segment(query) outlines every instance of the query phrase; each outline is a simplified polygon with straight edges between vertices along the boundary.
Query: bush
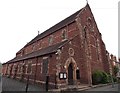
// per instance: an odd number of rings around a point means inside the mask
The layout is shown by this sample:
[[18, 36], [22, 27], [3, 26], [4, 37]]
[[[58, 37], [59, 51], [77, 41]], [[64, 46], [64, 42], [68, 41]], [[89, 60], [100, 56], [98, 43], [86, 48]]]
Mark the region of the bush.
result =
[[104, 84], [109, 82], [109, 78], [106, 72], [102, 71], [95, 71], [92, 75], [92, 80], [93, 82], [91, 83], [96, 84], [100, 84], [100, 83]]
[[113, 78], [113, 82], [119, 82], [119, 79], [118, 78], [114, 76], [108, 75], [109, 79], [108, 79], [110, 84], [111, 82], [112, 84], [112, 80]]
[[112, 77], [109, 73], [108, 78], [108, 82], [111, 83], [112, 83], [111, 77], [112, 79]]
[[117, 77], [113, 76], [113, 81], [116, 82], [117, 82]]
[[92, 80], [93, 82], [91, 83], [95, 84], [99, 84], [100, 83], [102, 79], [102, 75], [101, 71], [95, 71], [92, 75]]
[[115, 77], [119, 71], [119, 68], [116, 66], [114, 66], [113, 70]]
[[120, 83], [120, 78], [118, 78], [118, 83]]
[[101, 83], [104, 84], [108, 83], [109, 82], [109, 78], [107, 73], [106, 72], [102, 72], [102, 79]]

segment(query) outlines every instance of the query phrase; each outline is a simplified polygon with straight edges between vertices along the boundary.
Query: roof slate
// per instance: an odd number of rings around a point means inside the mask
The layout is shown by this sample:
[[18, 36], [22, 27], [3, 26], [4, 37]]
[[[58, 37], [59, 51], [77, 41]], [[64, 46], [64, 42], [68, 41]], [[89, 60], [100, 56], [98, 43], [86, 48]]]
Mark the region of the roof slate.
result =
[[[28, 43], [23, 47], [25, 47], [37, 41], [38, 40], [39, 40], [55, 32], [66, 25], [72, 23], [80, 12], [81, 12], [83, 8], [81, 9], [70, 16], [66, 18], [60, 22], [50, 28], [42, 33], [38, 35]], [[17, 57], [16, 57], [9, 61], [5, 63], [4, 64], [18, 61], [27, 59], [39, 56], [41, 56], [52, 53], [55, 53], [57, 50], [58, 49], [62, 46], [67, 42], [67, 40], [65, 41], [52, 46], [50, 46], [46, 48], [42, 49], [38, 51], [33, 52], [29, 54], [23, 55], [25, 56]]]
[[46, 36], [55, 32], [59, 29], [65, 26], [65, 25], [70, 23], [74, 21], [76, 17], [80, 12], [82, 9], [78, 11], [65, 19], [53, 26], [47, 30], [42, 33], [38, 35], [28, 43], [24, 46], [27, 46], [31, 44], [40, 39], [44, 38]]
[[33, 52], [29, 54], [27, 54], [23, 56], [19, 57], [15, 57], [15, 58], [7, 62], [8, 63], [19, 61], [27, 59], [36, 57], [45, 55], [49, 54], [54, 53], [65, 44], [68, 40], [62, 42], [48, 47], [40, 50], [38, 51]]

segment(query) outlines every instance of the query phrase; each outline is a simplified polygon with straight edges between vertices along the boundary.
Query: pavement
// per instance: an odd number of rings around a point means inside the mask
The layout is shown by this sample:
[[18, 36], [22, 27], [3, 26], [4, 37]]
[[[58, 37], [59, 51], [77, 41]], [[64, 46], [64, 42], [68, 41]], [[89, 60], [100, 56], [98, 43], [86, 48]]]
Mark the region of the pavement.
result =
[[113, 87], [111, 84], [109, 85], [97, 86], [98, 87], [95, 86], [94, 88], [94, 86], [91, 88], [87, 90], [84, 91], [109, 91], [113, 92], [114, 91], [118, 91], [118, 84], [114, 84]]
[[0, 74], [0, 93], [2, 92], [2, 76]]
[[61, 91], [69, 91], [73, 92], [71, 91], [76, 92], [74, 93], [81, 91], [79, 92], [86, 93], [90, 93], [88, 92], [95, 93], [93, 92], [97, 93], [96, 92], [100, 93], [98, 92], [102, 93], [106, 92], [105, 93], [107, 92], [112, 93], [118, 93], [119, 90], [119, 93], [120, 93], [120, 88], [117, 87], [120, 86], [119, 84], [114, 84], [114, 88], [110, 83], [109, 85], [105, 84], [101, 84], [99, 85], [94, 85], [90, 87], [91, 86], [81, 86], [80, 88], [80, 86], [76, 88], [74, 88], [63, 90]]
[[60, 92], [67, 91], [77, 91], [79, 88], [80, 92], [82, 90], [90, 89], [90, 87], [89, 86], [85, 84], [82, 84], [77, 86], [75, 85], [69, 85], [63, 88], [55, 89], [48, 90], [51, 91], [57, 92], [62, 91]]
[[0, 93], [2, 92], [2, 82], [0, 80]]

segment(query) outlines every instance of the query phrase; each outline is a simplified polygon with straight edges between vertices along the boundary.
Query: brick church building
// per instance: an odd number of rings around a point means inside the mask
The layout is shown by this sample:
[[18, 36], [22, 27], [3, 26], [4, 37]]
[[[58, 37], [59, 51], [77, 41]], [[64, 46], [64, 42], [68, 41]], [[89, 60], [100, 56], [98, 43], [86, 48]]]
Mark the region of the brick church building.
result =
[[31, 83], [40, 84], [45, 84], [46, 82], [46, 77], [49, 77], [49, 85], [54, 86], [57, 88], [67, 86], [65, 85], [87, 84], [91, 85], [92, 84], [92, 80], [91, 76], [94, 71], [97, 70], [101, 70], [106, 72], [109, 73], [109, 63], [106, 54], [106, 48], [104, 42], [103, 42], [101, 33], [99, 31], [93, 15], [90, 8], [89, 4], [85, 4], [87, 5], [81, 9], [55, 25], [42, 33], [38, 35], [28, 43], [20, 50], [16, 53], [16, 57], [9, 61], [3, 64], [3, 75], [12, 78], [20, 80], [26, 81], [29, 75], [29, 80]]

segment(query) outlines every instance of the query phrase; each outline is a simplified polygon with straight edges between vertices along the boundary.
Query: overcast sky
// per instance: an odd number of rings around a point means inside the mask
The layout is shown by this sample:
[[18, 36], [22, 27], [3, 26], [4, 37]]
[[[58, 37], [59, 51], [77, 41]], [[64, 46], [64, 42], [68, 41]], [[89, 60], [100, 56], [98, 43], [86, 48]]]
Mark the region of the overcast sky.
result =
[[[0, 62], [4, 63], [5, 62], [15, 57], [17, 51], [18, 51], [28, 42], [35, 37], [38, 33], [39, 30], [41, 33], [57, 23], [65, 18], [69, 16], [75, 12], [79, 10], [86, 5], [86, 0], [0, 0], [0, 47]], [[88, 2], [91, 8], [96, 21], [98, 26], [99, 30], [102, 34], [103, 41], [105, 42], [107, 50], [111, 53], [117, 56], [118, 56], [118, 1], [120, 0], [88, 0]]]

